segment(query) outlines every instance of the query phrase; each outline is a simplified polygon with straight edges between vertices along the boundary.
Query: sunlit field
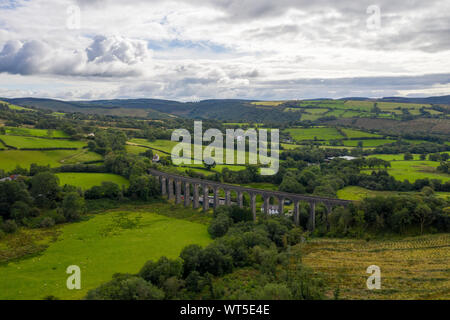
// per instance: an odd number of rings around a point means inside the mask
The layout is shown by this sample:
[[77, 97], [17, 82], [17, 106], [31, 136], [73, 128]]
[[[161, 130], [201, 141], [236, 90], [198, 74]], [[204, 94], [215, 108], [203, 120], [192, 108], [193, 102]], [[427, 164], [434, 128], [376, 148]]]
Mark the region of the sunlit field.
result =
[[[165, 216], [156, 213], [162, 210], [171, 210], [169, 205], [157, 204], [155, 208], [127, 210], [115, 210], [91, 216], [89, 220], [55, 227], [52, 232], [40, 233], [29, 230], [12, 235], [0, 240], [0, 299], [42, 299], [51, 295], [61, 299], [80, 299], [90, 290], [111, 279], [113, 273], [137, 273], [146, 261], [158, 258], [163, 255], [172, 258], [177, 257], [183, 247], [194, 243], [206, 246], [211, 240], [204, 224]], [[66, 285], [66, 268], [71, 265], [77, 265], [81, 267], [82, 290], [67, 290]], [[48, 247], [36, 255], [29, 256], [25, 255], [19, 260], [9, 261], [7, 257], [12, 255], [12, 251], [23, 252], [23, 246], [33, 247], [42, 244]]]

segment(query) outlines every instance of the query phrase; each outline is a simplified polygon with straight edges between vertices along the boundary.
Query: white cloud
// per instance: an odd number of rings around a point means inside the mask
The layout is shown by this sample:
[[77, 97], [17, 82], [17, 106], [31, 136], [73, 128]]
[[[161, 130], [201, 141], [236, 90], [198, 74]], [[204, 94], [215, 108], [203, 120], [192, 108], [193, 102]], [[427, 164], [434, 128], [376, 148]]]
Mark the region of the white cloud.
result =
[[84, 50], [77, 49], [73, 50], [66, 48], [54, 48], [44, 41], [36, 40], [23, 41], [13, 40], [7, 41], [0, 53], [0, 72], [25, 75], [41, 74], [75, 76], [89, 76], [112, 77], [137, 76], [141, 74], [137, 64], [141, 64], [147, 60], [150, 54], [148, 49], [143, 41], [129, 40], [118, 37], [107, 38], [105, 37], [96, 37], [91, 44]]
[[[381, 30], [374, 31], [366, 29], [367, 7], [373, 1], [291, 0], [174, 0], [136, 1], [102, 0], [91, 1], [81, 0], [18, 0], [13, 8], [0, 8], [0, 73], [14, 75], [1, 92], [5, 95], [27, 92], [37, 95], [77, 98], [151, 97], [181, 99], [197, 96], [201, 98], [288, 98], [332, 96], [336, 97], [352, 95], [355, 90], [368, 95], [388, 95], [445, 91], [449, 78], [443, 79], [441, 75], [450, 73], [449, 51], [450, 5], [448, 0], [412, 1], [379, 0], [382, 22]], [[68, 7], [72, 5], [79, 5], [81, 10], [80, 29], [67, 30]], [[37, 85], [43, 79], [50, 84], [65, 82], [65, 88], [48, 87], [42, 88]], [[381, 82], [387, 77], [400, 79], [396, 85]], [[413, 85], [400, 80], [416, 76], [419, 82]], [[320, 84], [317, 79], [337, 79]], [[364, 78], [364, 87], [357, 82]], [[7, 83], [0, 80], [0, 86]]]

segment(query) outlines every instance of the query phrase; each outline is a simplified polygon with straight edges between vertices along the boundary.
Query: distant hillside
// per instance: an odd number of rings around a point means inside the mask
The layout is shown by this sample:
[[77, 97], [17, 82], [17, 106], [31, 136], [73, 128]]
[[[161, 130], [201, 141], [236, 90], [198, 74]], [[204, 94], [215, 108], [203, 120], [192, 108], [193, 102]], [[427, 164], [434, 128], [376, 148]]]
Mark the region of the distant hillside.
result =
[[[76, 112], [158, 119], [162, 119], [175, 116], [196, 119], [212, 119], [228, 121], [279, 122], [289, 122], [303, 120], [309, 120], [314, 121], [329, 117], [342, 118], [362, 118], [375, 116], [370, 114], [374, 102], [380, 102], [380, 106], [384, 114], [374, 115], [378, 117], [400, 117], [402, 113], [399, 106], [383, 106], [389, 102], [402, 103], [428, 104], [427, 111], [434, 115], [443, 113], [445, 109], [430, 110], [432, 104], [445, 104], [450, 105], [450, 96], [442, 96], [440, 97], [416, 98], [388, 97], [379, 99], [373, 99], [361, 97], [352, 97], [334, 100], [330, 99], [316, 99], [289, 101], [273, 103], [267, 103], [255, 100], [219, 99], [204, 100], [196, 103], [157, 99], [122, 99], [79, 101], [66, 101], [51, 99], [28, 98], [6, 99], [0, 99], [21, 107], [32, 107], [60, 112]], [[419, 105], [411, 106], [411, 110], [416, 116], [420, 116]], [[408, 109], [410, 106], [402, 106]]]
[[439, 96], [419, 98], [397, 97], [384, 97], [380, 99], [373, 99], [362, 97], [349, 97], [338, 99], [341, 100], [351, 100], [355, 101], [374, 100], [381, 102], [392, 102], [405, 103], [428, 104], [441, 104], [450, 105], [450, 95], [446, 95], [444, 96]]
[[125, 115], [137, 117], [147, 117], [154, 116], [156, 111], [158, 117], [179, 116], [189, 118], [199, 118], [236, 121], [240, 120], [260, 122], [265, 121], [274, 121], [285, 122], [293, 119], [290, 115], [270, 107], [264, 108], [253, 105], [248, 100], [206, 100], [195, 103], [190, 102], [184, 103], [176, 101], [153, 99], [120, 99], [104, 100], [82, 101], [64, 101], [52, 99], [24, 98], [10, 99], [3, 99], [7, 102], [26, 107], [33, 107], [61, 112], [72, 112], [93, 113], [113, 115]]
[[387, 97], [380, 99], [381, 101], [392, 102], [414, 103], [433, 104], [443, 104], [450, 105], [450, 94], [445, 96], [428, 97], [424, 98], [414, 98], [392, 97]]

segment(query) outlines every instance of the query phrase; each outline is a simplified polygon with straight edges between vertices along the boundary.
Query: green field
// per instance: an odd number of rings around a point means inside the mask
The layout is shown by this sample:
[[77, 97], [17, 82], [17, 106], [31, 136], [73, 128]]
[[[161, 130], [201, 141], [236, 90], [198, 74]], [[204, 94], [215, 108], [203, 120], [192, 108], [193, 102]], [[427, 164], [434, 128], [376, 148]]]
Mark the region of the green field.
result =
[[165, 152], [170, 154], [172, 150], [173, 147], [179, 143], [179, 142], [168, 140], [156, 140], [151, 142], [146, 139], [139, 139], [135, 138], [137, 139], [130, 139], [129, 143], [137, 145], [141, 145], [149, 147], [154, 149], [161, 150]]
[[[145, 139], [132, 139], [128, 142], [129, 146], [137, 147], [140, 145], [149, 147], [155, 150], [154, 153], [158, 153], [158, 149], [166, 153], [171, 154], [173, 148], [181, 142], [166, 140], [156, 140], [151, 142]], [[247, 150], [245, 153], [245, 163], [249, 163], [248, 159], [250, 154]], [[223, 153], [223, 163], [227, 162], [226, 161], [226, 151], [224, 148]], [[191, 157], [194, 158], [194, 154], [193, 145], [191, 145]], [[237, 164], [237, 152], [235, 152], [235, 164]], [[217, 167], [218, 169], [227, 166], [225, 165], [218, 165]], [[136, 152], [136, 149], [130, 149], [130, 152]], [[203, 146], [203, 150], [206, 148]], [[232, 169], [231, 167], [230, 165], [230, 169]], [[225, 143], [224, 146], [225, 149]]]
[[7, 104], [9, 109], [13, 110], [22, 111], [36, 111], [33, 109], [31, 109], [15, 105], [8, 103], [4, 101], [0, 101], [1, 104]]
[[[404, 159], [404, 154], [373, 154], [375, 155], [370, 155], [366, 157], [369, 158], [376, 158], [388, 161], [403, 161]], [[420, 160], [420, 155], [418, 154], [413, 154], [413, 160]]]
[[349, 139], [356, 138], [380, 138], [383, 136], [376, 134], [374, 134], [362, 131], [350, 129], [347, 129], [343, 128], [342, 131], [346, 134], [347, 138], [351, 138]]
[[[368, 197], [382, 196], [403, 195], [407, 195], [417, 194], [420, 192], [402, 192], [380, 191], [376, 191], [356, 186], [348, 186], [336, 192], [339, 199], [350, 200], [354, 200], [358, 201]], [[445, 199], [450, 196], [450, 192], [436, 192], [435, 195], [436, 197]]]
[[132, 145], [126, 145], [125, 148], [126, 148], [126, 152], [129, 153], [133, 154], [137, 154], [137, 155], [145, 152], [148, 148]]
[[[59, 226], [57, 240], [49, 243], [43, 254], [0, 265], [0, 299], [41, 299], [47, 296], [52, 295], [62, 299], [80, 299], [90, 290], [111, 279], [112, 275], [116, 273], [137, 273], [147, 260], [157, 259], [162, 255], [172, 258], [177, 257], [183, 247], [189, 244], [207, 245], [211, 240], [207, 232], [207, 226], [199, 223], [169, 217], [157, 214], [157, 212], [175, 210], [169, 205], [154, 204], [155, 208], [141, 209], [135, 209], [131, 211], [111, 211], [93, 216], [87, 221]], [[66, 268], [71, 265], [78, 265], [81, 269], [81, 290], [67, 290], [66, 285], [67, 276]], [[13, 249], [8, 247], [23, 238], [30, 238], [18, 233], [9, 238], [2, 239], [0, 243], [0, 251]], [[46, 242], [41, 238], [39, 242]]]
[[6, 133], [10, 135], [32, 136], [38, 137], [59, 138], [67, 138], [70, 136], [61, 130], [44, 129], [40, 129], [17, 127], [5, 127]]
[[285, 131], [289, 132], [292, 137], [297, 141], [308, 140], [327, 140], [342, 139], [343, 137], [335, 128], [321, 127], [317, 127], [315, 128], [294, 128], [286, 129]]
[[[412, 183], [418, 179], [426, 179], [424, 178], [442, 180], [442, 182], [450, 181], [450, 174], [441, 173], [436, 171], [436, 169], [439, 165], [439, 162], [431, 161], [391, 161], [391, 168], [387, 169], [388, 173], [394, 177], [397, 180], [401, 181], [408, 180]], [[373, 172], [372, 170], [362, 170], [367, 173]]]
[[[406, 109], [411, 115], [420, 115], [420, 109], [423, 108], [431, 114], [436, 115], [442, 114], [441, 112], [431, 109], [431, 105], [427, 104], [402, 103], [392, 102], [377, 102], [376, 106], [380, 109], [380, 113], [374, 113], [373, 109], [376, 101], [356, 101], [351, 100], [347, 101], [341, 100], [304, 100], [296, 103], [297, 107], [298, 108], [290, 107], [285, 108], [284, 111], [300, 111], [309, 112], [306, 114], [302, 114], [301, 120], [309, 120], [313, 121], [322, 116], [334, 116], [338, 118], [347, 118], [376, 116], [378, 118], [397, 118], [403, 114], [402, 109]], [[325, 112], [321, 114], [315, 114], [308, 110], [319, 110], [321, 109]], [[276, 106], [268, 102], [264, 106]], [[262, 103], [257, 104], [262, 105]]]
[[286, 101], [259, 101], [255, 102], [251, 102], [251, 104], [255, 105], [266, 106], [277, 106], [285, 102]]
[[359, 141], [362, 141], [363, 145], [363, 147], [375, 147], [395, 142], [397, 140], [385, 139], [367, 139], [363, 140], [343, 140], [344, 147], [345, 146], [357, 147]]
[[80, 187], [85, 190], [90, 188], [94, 186], [99, 186], [103, 182], [113, 182], [121, 186], [129, 187], [129, 181], [125, 178], [121, 176], [115, 174], [103, 173], [58, 173], [57, 175], [60, 180], [60, 185], [62, 186], [66, 184], [78, 187]]
[[78, 141], [58, 139], [49, 139], [33, 137], [23, 136], [4, 135], [0, 135], [0, 139], [6, 144], [10, 146], [21, 149], [26, 148], [81, 148], [86, 146], [86, 142], [82, 141]]
[[290, 150], [302, 147], [300, 145], [290, 144], [281, 143], [280, 145], [285, 149], [283, 150]]
[[102, 160], [101, 156], [95, 153], [89, 152], [86, 150], [65, 150], [31, 151], [9, 150], [0, 151], [0, 169], [7, 171], [14, 170], [18, 164], [23, 168], [28, 168], [33, 163], [40, 165], [45, 165], [49, 164], [52, 168], [64, 164], [71, 164], [89, 161]]

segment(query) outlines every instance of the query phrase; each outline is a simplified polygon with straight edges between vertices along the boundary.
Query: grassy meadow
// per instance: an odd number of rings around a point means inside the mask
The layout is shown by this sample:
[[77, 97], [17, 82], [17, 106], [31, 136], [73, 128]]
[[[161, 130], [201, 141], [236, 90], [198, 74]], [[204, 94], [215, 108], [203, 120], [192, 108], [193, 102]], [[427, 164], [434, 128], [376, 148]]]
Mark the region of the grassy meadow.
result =
[[363, 147], [375, 147], [395, 142], [397, 140], [387, 139], [368, 139], [364, 140], [343, 140], [344, 147], [345, 146], [356, 147], [360, 141], [363, 143]]
[[81, 148], [86, 146], [86, 142], [82, 141], [67, 140], [59, 139], [50, 139], [33, 137], [23, 136], [4, 135], [0, 135], [0, 139], [7, 145], [20, 149], [39, 148]]
[[11, 135], [30, 136], [40, 137], [55, 138], [67, 138], [70, 136], [61, 130], [43, 129], [28, 128], [22, 127], [5, 127], [6, 133], [7, 134]]
[[115, 174], [103, 173], [59, 173], [55, 175], [57, 175], [60, 181], [60, 185], [62, 186], [66, 184], [82, 188], [83, 190], [89, 189], [94, 186], [99, 186], [103, 182], [112, 182], [122, 186], [129, 187], [129, 181], [125, 178], [121, 176]]
[[[138, 208], [119, 210], [114, 210], [90, 216], [90, 220], [53, 227], [53, 232], [44, 233], [40, 230], [30, 230], [11, 235], [0, 240], [0, 299], [42, 299], [47, 296], [52, 295], [62, 299], [80, 299], [91, 289], [95, 288], [101, 284], [110, 280], [114, 273], [137, 273], [146, 261], [158, 259], [162, 255], [172, 258], [177, 257], [183, 247], [189, 244], [207, 245], [211, 241], [205, 224], [161, 215], [157, 212], [171, 212], [175, 209], [166, 204], [156, 204], [145, 209]], [[67, 290], [66, 285], [66, 268], [71, 265], [78, 265], [81, 269], [81, 290]], [[12, 250], [23, 251], [23, 246], [38, 246], [43, 244], [48, 247], [38, 254], [8, 261], [8, 256]], [[177, 207], [177, 211], [190, 213], [190, 209], [182, 209]]]
[[342, 139], [343, 137], [335, 128], [323, 127], [317, 127], [315, 128], [294, 128], [286, 129], [290, 134], [296, 141], [309, 140], [329, 140]]
[[[418, 179], [438, 179], [443, 181], [441, 182], [445, 182], [450, 180], [450, 174], [441, 173], [435, 169], [441, 164], [436, 161], [431, 161], [414, 160], [410, 161], [391, 161], [391, 167], [386, 170], [396, 179], [400, 181], [408, 180], [412, 183]], [[369, 173], [374, 170], [363, 170], [363, 172]]]
[[[339, 287], [339, 299], [450, 299], [450, 279], [449, 275], [450, 239], [450, 234], [437, 234], [417, 237], [387, 240], [371, 240], [329, 239], [325, 238], [310, 240], [299, 249], [303, 253], [302, 258], [303, 263], [322, 275], [332, 290], [327, 295], [333, 299], [333, 291]], [[367, 290], [366, 281], [370, 275], [365, 272], [370, 265], [377, 265], [381, 270], [381, 290]]]
[[[337, 196], [339, 199], [359, 201], [363, 199], [369, 197], [382, 196], [403, 195], [407, 195], [417, 194], [420, 192], [404, 192], [382, 191], [376, 191], [357, 186], [348, 186], [344, 188], [337, 191]], [[445, 198], [450, 197], [450, 192], [435, 192], [435, 196], [439, 198]]]
[[47, 150], [39, 151], [17, 150], [4, 150], [0, 152], [0, 169], [8, 171], [15, 169], [18, 164], [23, 168], [28, 168], [33, 163], [44, 166], [49, 165], [52, 167], [56, 167], [65, 164], [73, 164], [88, 161], [93, 161], [102, 160], [101, 156], [95, 153], [89, 152], [86, 150]]
[[341, 129], [349, 139], [360, 138], [382, 138], [382, 136], [380, 135], [362, 131], [352, 129], [348, 129], [342, 128], [344, 129]]

